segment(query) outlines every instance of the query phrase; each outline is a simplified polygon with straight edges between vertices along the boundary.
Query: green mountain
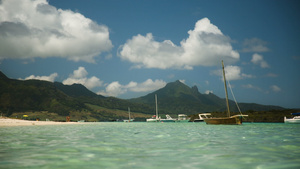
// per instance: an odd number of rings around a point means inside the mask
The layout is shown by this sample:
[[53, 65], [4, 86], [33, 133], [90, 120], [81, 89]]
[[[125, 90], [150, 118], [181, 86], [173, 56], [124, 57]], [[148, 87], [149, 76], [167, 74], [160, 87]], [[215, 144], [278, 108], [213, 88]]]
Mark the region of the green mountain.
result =
[[80, 97], [84, 96], [89, 97], [95, 97], [104, 98], [104, 96], [98, 95], [93, 92], [89, 90], [84, 86], [80, 84], [65, 85], [59, 82], [54, 82], [54, 86], [57, 88], [62, 91], [69, 96], [74, 97]]
[[[168, 83], [165, 87], [158, 90], [145, 96], [137, 98], [130, 99], [131, 102], [142, 103], [147, 104], [151, 106], [155, 106], [154, 99], [156, 93], [158, 98], [158, 106], [160, 114], [171, 114], [176, 115], [182, 113], [190, 115], [202, 112], [222, 111], [226, 111], [226, 104], [225, 99], [219, 97], [211, 93], [209, 94], [201, 94], [196, 86], [191, 88], [184, 84], [179, 81]], [[259, 111], [266, 110], [276, 109], [280, 110], [284, 108], [276, 106], [268, 106], [256, 104], [241, 103], [239, 105], [242, 111], [251, 110]], [[238, 110], [234, 102], [230, 100], [229, 102], [231, 110], [237, 112]]]
[[[183, 113], [189, 115], [196, 114], [202, 112], [226, 111], [225, 99], [219, 97], [213, 94], [201, 94], [196, 86], [191, 88], [179, 81], [168, 83], [165, 87], [147, 95], [142, 97], [126, 100], [113, 97], [106, 97], [93, 93], [81, 84], [65, 85], [59, 82], [52, 82], [36, 80], [20, 80], [10, 79], [0, 72], [0, 113], [5, 116], [14, 117], [25, 114], [30, 114], [31, 119], [38, 118], [50, 118], [56, 120], [65, 120], [65, 117], [70, 115], [73, 121], [84, 119], [87, 121], [105, 121], [119, 119], [124, 119], [128, 118], [127, 110], [129, 106], [134, 118], [143, 121], [153, 115], [155, 111], [155, 104], [154, 95], [157, 94], [158, 98], [158, 107], [160, 115], [169, 114], [175, 117], [179, 114]], [[282, 110], [283, 108], [276, 106], [268, 106], [256, 104], [240, 103], [240, 107], [242, 111], [253, 110], [251, 111], [273, 110], [271, 109]], [[234, 101], [230, 101], [230, 106], [232, 111], [237, 111]]]
[[54, 116], [60, 116], [59, 119], [51, 117], [57, 120], [65, 120], [65, 117], [70, 115], [77, 118], [78, 120], [82, 119], [92, 119], [94, 122], [99, 120], [104, 121], [118, 119], [128, 118], [127, 110], [130, 106], [133, 116], [136, 112], [136, 118], [144, 119], [148, 117], [153, 113], [152, 108], [145, 104], [135, 103], [113, 97], [106, 97], [93, 93], [81, 84], [65, 85], [59, 82], [52, 82], [36, 80], [18, 80], [10, 79], [0, 72], [0, 113], [5, 116], [10, 116], [14, 117], [29, 113], [33, 119], [41, 116], [45, 117], [54, 113]]
[[72, 97], [67, 95], [63, 92], [57, 89], [54, 83], [49, 82], [45, 81], [35, 80], [16, 80], [7, 78], [1, 71], [0, 74], [0, 108], [1, 112], [9, 115], [13, 112], [24, 111], [48, 111], [57, 113], [59, 115], [68, 115], [71, 110], [80, 110], [86, 108], [85, 105]]

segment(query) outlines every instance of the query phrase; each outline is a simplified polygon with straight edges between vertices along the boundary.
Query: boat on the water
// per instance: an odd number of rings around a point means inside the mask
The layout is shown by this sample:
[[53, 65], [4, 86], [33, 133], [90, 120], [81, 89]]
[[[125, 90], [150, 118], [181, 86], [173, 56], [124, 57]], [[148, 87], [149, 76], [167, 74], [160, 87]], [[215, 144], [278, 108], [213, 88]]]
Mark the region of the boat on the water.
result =
[[131, 119], [130, 112], [130, 108], [128, 106], [128, 111], [129, 117], [128, 121], [127, 119], [122, 121], [126, 122], [133, 122], [134, 119]]
[[177, 118], [176, 122], [189, 122], [190, 121], [190, 117], [189, 119], [186, 114], [178, 114], [178, 120]]
[[198, 116], [199, 114], [199, 119], [194, 119], [193, 123], [194, 122], [204, 122], [204, 119], [209, 118], [207, 117], [211, 115], [211, 113], [199, 113]]
[[158, 117], [158, 111], [157, 100], [157, 96], [155, 93], [155, 97], [156, 111], [156, 115], [153, 115], [152, 118], [148, 119], [146, 119], [146, 122], [160, 122], [160, 117]]
[[284, 117], [284, 122], [287, 123], [300, 123], [300, 112], [296, 113], [292, 113], [292, 115], [295, 117], [291, 118], [288, 118]]
[[160, 122], [174, 122], [177, 120], [175, 119], [174, 119], [169, 115], [167, 113], [166, 118], [167, 119], [160, 119]]
[[215, 118], [206, 118], [203, 120], [207, 123], [205, 124], [221, 125], [219, 124], [230, 125], [241, 125], [242, 123], [243, 116], [249, 116], [247, 115], [241, 115], [243, 114], [238, 115], [230, 116], [230, 110], [229, 106], [228, 97], [226, 81], [224, 66], [223, 59], [222, 62], [222, 66], [223, 74], [224, 84], [226, 96], [227, 114], [228, 115], [227, 117]]

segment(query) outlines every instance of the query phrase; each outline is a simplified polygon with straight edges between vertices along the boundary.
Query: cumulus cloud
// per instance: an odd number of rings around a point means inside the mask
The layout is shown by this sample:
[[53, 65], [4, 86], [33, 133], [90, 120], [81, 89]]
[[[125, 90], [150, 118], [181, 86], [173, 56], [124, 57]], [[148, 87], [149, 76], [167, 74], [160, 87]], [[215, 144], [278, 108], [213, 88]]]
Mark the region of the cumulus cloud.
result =
[[270, 67], [267, 62], [263, 59], [263, 56], [256, 53], [254, 54], [253, 54], [251, 62], [255, 64], [260, 65], [261, 68], [266, 68]]
[[258, 38], [253, 38], [251, 39], [245, 39], [243, 43], [243, 47], [242, 51], [245, 52], [266, 52], [270, 50], [266, 47], [267, 44], [268, 43]]
[[[243, 73], [242, 72], [241, 68], [239, 66], [235, 66], [229, 65], [230, 66], [225, 66], [225, 72], [226, 80], [237, 80], [247, 78], [252, 78], [255, 76], [247, 74]], [[216, 70], [211, 73], [215, 75], [222, 77], [221, 78], [223, 81], [223, 73], [222, 69], [218, 69], [220, 70]]]
[[193, 69], [194, 66], [212, 66], [220, 63], [221, 60], [226, 60], [227, 63], [233, 63], [239, 60], [239, 53], [231, 48], [230, 38], [226, 36], [219, 30], [217, 26], [213, 25], [208, 18], [204, 18], [196, 22], [194, 30], [188, 31], [189, 37], [181, 41], [179, 46], [175, 45], [171, 40], [166, 40], [162, 42], [155, 41], [152, 34], [149, 33], [144, 36], [139, 34], [128, 40], [124, 45], [120, 46], [118, 54], [121, 59], [134, 63], [134, 68], [149, 68], [170, 69], [168, 68], [177, 69]]
[[280, 92], [281, 90], [281, 88], [276, 85], [272, 85], [271, 87], [270, 85], [271, 90], [275, 92]]
[[147, 79], [146, 81], [141, 83], [131, 82], [129, 84], [133, 83], [131, 84], [133, 85], [127, 85], [126, 88], [127, 88], [131, 91], [136, 92], [147, 92], [156, 90], [161, 88], [165, 86], [166, 84], [166, 82], [165, 81], [156, 79], [154, 82], [152, 79]]
[[145, 82], [139, 83], [131, 81], [126, 85], [122, 85], [117, 81], [111, 82], [113, 83], [108, 84], [105, 90], [99, 91], [98, 94], [106, 96], [113, 96], [115, 97], [125, 93], [129, 91], [134, 92], [147, 92], [156, 90], [161, 88], [165, 86], [166, 84], [166, 82], [162, 80], [157, 80], [153, 81], [152, 79], [147, 79]]
[[105, 91], [101, 91], [96, 94], [98, 94], [106, 96], [113, 96], [115, 97], [125, 93], [128, 90], [117, 81], [115, 81], [111, 83], [106, 87]]
[[49, 5], [47, 0], [2, 0], [0, 4], [0, 60], [9, 58], [18, 59], [26, 59], [40, 57], [44, 58], [51, 57], [60, 57], [75, 61], [79, 61], [94, 62], [94, 58], [104, 52], [110, 51], [113, 46], [109, 38], [109, 32], [107, 27], [103, 25], [99, 25], [88, 18], [79, 13], [68, 10], [57, 9], [53, 6]]
[[39, 76], [31, 75], [25, 78], [25, 80], [28, 80], [33, 79], [47, 81], [54, 82], [55, 78], [59, 75], [56, 73], [52, 73], [51, 75], [47, 76]]
[[73, 71], [73, 74], [69, 75], [69, 77], [63, 81], [63, 84], [67, 85], [76, 84], [81, 84], [90, 89], [97, 87], [101, 87], [103, 83], [100, 79], [94, 76], [87, 78], [88, 73], [84, 67], [79, 67], [78, 69]]
[[214, 92], [211, 90], [207, 90], [206, 89], [205, 94], [210, 94]]
[[247, 85], [242, 85], [243, 88], [249, 89], [253, 89], [259, 91], [263, 91], [260, 87], [252, 85], [253, 84], [245, 84]]
[[185, 80], [183, 79], [179, 80], [180, 82], [185, 84]]

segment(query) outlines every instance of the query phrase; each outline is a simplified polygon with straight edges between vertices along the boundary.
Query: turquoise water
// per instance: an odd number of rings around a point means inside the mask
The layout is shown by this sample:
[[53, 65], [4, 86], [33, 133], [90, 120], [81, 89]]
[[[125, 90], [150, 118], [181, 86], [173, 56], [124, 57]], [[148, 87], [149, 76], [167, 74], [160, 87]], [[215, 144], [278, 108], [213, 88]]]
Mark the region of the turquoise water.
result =
[[211, 168], [259, 168], [300, 168], [300, 124], [272, 124], [248, 123], [238, 126], [227, 126], [223, 125], [217, 126], [200, 123], [111, 123], [95, 123], [79, 125], [32, 126], [20, 127], [0, 127], [0, 168], [138, 168], [202, 168], [206, 169]]

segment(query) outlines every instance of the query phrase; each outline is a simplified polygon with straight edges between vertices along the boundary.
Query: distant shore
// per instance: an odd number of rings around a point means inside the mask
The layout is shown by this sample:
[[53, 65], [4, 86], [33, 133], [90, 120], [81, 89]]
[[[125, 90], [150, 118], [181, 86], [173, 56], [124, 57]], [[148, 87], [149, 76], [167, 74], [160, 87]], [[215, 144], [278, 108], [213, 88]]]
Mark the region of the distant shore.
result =
[[74, 124], [82, 124], [84, 123], [72, 122], [62, 122], [46, 121], [32, 121], [28, 120], [14, 119], [4, 117], [0, 117], [0, 127], [18, 126], [31, 126], [38, 125], [36, 126], [47, 125], [57, 125]]

